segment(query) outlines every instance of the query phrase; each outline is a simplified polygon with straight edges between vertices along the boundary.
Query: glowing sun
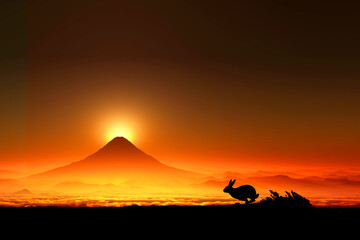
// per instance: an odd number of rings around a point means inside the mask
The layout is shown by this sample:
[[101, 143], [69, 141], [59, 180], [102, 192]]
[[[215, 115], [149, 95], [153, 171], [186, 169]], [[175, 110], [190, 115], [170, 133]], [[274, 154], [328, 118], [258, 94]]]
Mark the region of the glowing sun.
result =
[[127, 139], [132, 142], [133, 142], [134, 139], [134, 135], [131, 129], [127, 128], [123, 127], [125, 128], [118, 127], [120, 128], [113, 128], [109, 130], [107, 135], [107, 139], [108, 143], [110, 141], [116, 137], [123, 137]]

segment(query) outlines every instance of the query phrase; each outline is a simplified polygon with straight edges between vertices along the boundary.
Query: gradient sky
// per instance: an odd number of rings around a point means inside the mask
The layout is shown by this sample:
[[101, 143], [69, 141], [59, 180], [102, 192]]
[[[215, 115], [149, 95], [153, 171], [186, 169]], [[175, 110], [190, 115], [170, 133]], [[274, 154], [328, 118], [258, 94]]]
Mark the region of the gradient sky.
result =
[[2, 36], [1, 43], [1, 110], [0, 169], [25, 164], [30, 171], [38, 171], [79, 160], [94, 152], [104, 145], [116, 129], [127, 132], [134, 144], [145, 152], [167, 164], [191, 169], [214, 170], [224, 169], [239, 170], [247, 166], [255, 169], [330, 166], [338, 167], [359, 166], [360, 148], [360, 66], [359, 3], [343, 1], [298, 1], [158, 1], [34, 0], [0, 3]]

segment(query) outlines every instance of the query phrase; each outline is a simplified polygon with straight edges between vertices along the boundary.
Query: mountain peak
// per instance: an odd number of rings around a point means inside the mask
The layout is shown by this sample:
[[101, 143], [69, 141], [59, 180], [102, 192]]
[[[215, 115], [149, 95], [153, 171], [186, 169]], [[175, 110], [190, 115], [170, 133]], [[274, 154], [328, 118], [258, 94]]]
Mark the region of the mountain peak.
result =
[[117, 147], [124, 146], [122, 147], [127, 146], [131, 146], [135, 147], [129, 140], [124, 137], [116, 137], [114, 138], [104, 146], [104, 148], [108, 146], [108, 147], [111, 146], [115, 146]]
[[24, 194], [33, 194], [27, 189], [22, 189], [22, 190], [12, 193], [15, 194], [21, 194], [19, 195]]
[[127, 139], [124, 137], [116, 137], [109, 142], [102, 148], [98, 151], [98, 153], [105, 154], [131, 154], [138, 153], [145, 154], [140, 150]]
[[127, 142], [131, 143], [129, 140], [122, 136], [120, 137], [118, 136], [114, 138], [108, 143], [114, 142], [119, 143], [123, 142]]

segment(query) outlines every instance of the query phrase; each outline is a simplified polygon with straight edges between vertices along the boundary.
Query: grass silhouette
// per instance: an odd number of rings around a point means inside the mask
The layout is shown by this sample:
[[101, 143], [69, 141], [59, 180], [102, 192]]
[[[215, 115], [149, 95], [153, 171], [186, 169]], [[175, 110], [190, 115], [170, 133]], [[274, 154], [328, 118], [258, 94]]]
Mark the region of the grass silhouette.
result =
[[285, 196], [281, 196], [280, 194], [275, 191], [270, 190], [270, 197], [266, 197], [266, 198], [261, 200], [258, 204], [263, 207], [267, 207], [288, 208], [308, 208], [312, 207], [312, 206], [309, 200], [297, 193], [293, 191], [289, 192], [285, 191], [286, 195]]

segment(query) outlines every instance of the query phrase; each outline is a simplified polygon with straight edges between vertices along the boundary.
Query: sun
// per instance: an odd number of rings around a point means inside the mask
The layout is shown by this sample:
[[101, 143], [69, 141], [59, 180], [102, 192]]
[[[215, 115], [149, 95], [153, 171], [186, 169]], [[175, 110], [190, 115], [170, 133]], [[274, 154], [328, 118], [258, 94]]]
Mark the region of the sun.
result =
[[133, 117], [127, 117], [116, 115], [115, 116], [113, 112], [112, 114], [104, 114], [104, 118], [100, 124], [101, 128], [99, 128], [99, 134], [101, 134], [102, 138], [108, 142], [112, 140], [117, 137], [123, 137], [130, 141], [130, 142], [134, 143], [138, 135], [139, 131], [139, 125], [137, 119]]
[[113, 128], [109, 130], [107, 136], [107, 140], [108, 142], [115, 138], [116, 137], [123, 137], [127, 139], [131, 142], [135, 141], [134, 140], [134, 135], [132, 130], [131, 132], [131, 129], [123, 127], [124, 128], [119, 127], [117, 128]]

